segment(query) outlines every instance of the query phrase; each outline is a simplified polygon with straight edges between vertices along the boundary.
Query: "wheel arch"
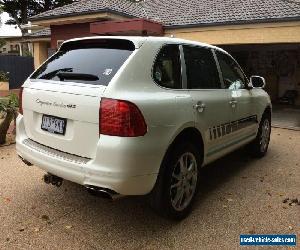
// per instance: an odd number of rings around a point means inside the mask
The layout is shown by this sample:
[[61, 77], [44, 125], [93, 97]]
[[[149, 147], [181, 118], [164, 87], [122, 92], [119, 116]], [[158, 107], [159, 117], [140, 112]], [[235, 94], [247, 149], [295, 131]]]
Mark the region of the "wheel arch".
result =
[[260, 115], [261, 116], [257, 118], [259, 119], [258, 122], [260, 123], [263, 117], [267, 115], [271, 120], [272, 114], [272, 107], [269, 105], [268, 104]]
[[204, 158], [204, 142], [203, 137], [200, 131], [194, 127], [187, 127], [183, 129], [176, 135], [176, 136], [171, 143], [165, 153], [163, 159], [161, 166], [162, 166], [165, 161], [166, 161], [168, 156], [172, 151], [177, 144], [186, 141], [190, 141], [195, 144], [198, 149], [199, 147], [200, 152], [200, 156], [203, 164]]
[[270, 105], [268, 105], [265, 109], [263, 113], [263, 115], [267, 115], [271, 117], [272, 113], [272, 109]]

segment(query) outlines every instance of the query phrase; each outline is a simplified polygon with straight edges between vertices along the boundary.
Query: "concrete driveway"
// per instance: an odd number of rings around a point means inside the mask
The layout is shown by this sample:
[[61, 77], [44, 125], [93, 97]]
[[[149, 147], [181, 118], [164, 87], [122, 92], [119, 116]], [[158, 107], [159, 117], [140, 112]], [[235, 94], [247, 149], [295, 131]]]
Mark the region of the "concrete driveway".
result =
[[80, 186], [66, 181], [61, 188], [53, 187], [42, 182], [43, 172], [36, 167], [27, 167], [16, 156], [14, 146], [0, 148], [0, 220], [1, 224], [0, 241], [0, 249], [175, 249], [239, 249], [239, 235], [251, 233], [266, 234], [289, 234], [298, 233], [297, 237], [299, 242], [300, 222], [300, 206], [289, 202], [283, 203], [283, 199], [300, 199], [300, 132], [278, 129], [273, 129], [270, 151], [266, 157], [260, 160], [250, 158], [245, 150], [238, 151], [216, 162], [203, 172], [201, 191], [197, 197], [194, 211], [188, 218], [181, 222], [174, 222], [163, 219], [155, 215], [148, 207], [143, 198], [136, 197], [119, 200], [114, 202], [91, 196]]
[[287, 128], [294, 129], [300, 131], [300, 108], [293, 108], [289, 106], [281, 105], [275, 105], [273, 106], [272, 117], [272, 126], [280, 128]]

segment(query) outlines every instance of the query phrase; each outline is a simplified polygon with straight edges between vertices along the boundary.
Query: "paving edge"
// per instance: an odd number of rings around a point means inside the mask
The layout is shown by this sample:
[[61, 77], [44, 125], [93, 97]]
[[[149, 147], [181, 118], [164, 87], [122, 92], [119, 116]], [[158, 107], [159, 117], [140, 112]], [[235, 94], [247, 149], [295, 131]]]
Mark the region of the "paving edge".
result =
[[272, 127], [277, 128], [291, 130], [296, 131], [300, 131], [300, 127], [293, 127], [285, 126], [275, 125], [271, 125]]

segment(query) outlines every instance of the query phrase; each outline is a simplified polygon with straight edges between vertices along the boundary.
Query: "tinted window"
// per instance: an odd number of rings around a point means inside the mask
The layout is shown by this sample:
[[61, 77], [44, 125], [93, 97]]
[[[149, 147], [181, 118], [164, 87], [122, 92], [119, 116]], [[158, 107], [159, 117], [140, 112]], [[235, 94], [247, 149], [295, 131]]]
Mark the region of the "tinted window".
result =
[[155, 64], [154, 63], [153, 76], [154, 80], [160, 85], [167, 88], [178, 89], [182, 88], [181, 87], [181, 71], [180, 54], [179, 49], [177, 45], [165, 45], [167, 46], [163, 47], [157, 57]]
[[232, 58], [227, 55], [223, 53], [217, 52], [217, 55], [219, 62], [222, 74], [224, 80], [225, 88], [234, 90], [236, 89], [240, 89], [245, 88], [247, 80], [246, 79], [242, 71], [239, 66]]
[[219, 75], [216, 64], [213, 54], [211, 50], [206, 48], [196, 47], [184, 46], [184, 52], [186, 64], [187, 79], [188, 89], [216, 89], [220, 88], [220, 80]]
[[41, 79], [61, 81], [68, 81], [99, 85], [108, 85], [113, 77], [135, 49], [133, 44], [129, 41], [112, 39], [103, 39], [101, 40], [92, 39], [66, 43], [60, 49], [50, 60], [43, 65], [32, 75], [32, 79]]

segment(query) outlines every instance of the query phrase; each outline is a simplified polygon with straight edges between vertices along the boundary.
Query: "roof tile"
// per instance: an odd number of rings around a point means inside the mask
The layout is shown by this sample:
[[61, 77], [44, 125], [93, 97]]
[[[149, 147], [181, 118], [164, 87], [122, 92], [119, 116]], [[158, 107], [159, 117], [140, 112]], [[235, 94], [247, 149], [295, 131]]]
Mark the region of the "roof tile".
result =
[[40, 30], [30, 33], [25, 34], [24, 37], [32, 38], [43, 37], [49, 37], [51, 34], [51, 32], [50, 28], [46, 28], [41, 30]]
[[39, 14], [31, 18], [31, 20], [48, 19], [66, 15], [78, 15], [86, 13], [92, 13], [104, 11], [108, 11], [117, 12], [134, 17], [145, 18], [162, 23], [166, 26], [189, 25], [209, 25], [223, 23], [236, 23], [259, 22], [286, 19], [291, 19], [300, 20], [300, 0], [236, 0], [182, 0], [146, 0], [139, 3], [134, 3], [128, 0], [82, 0], [77, 2]]

